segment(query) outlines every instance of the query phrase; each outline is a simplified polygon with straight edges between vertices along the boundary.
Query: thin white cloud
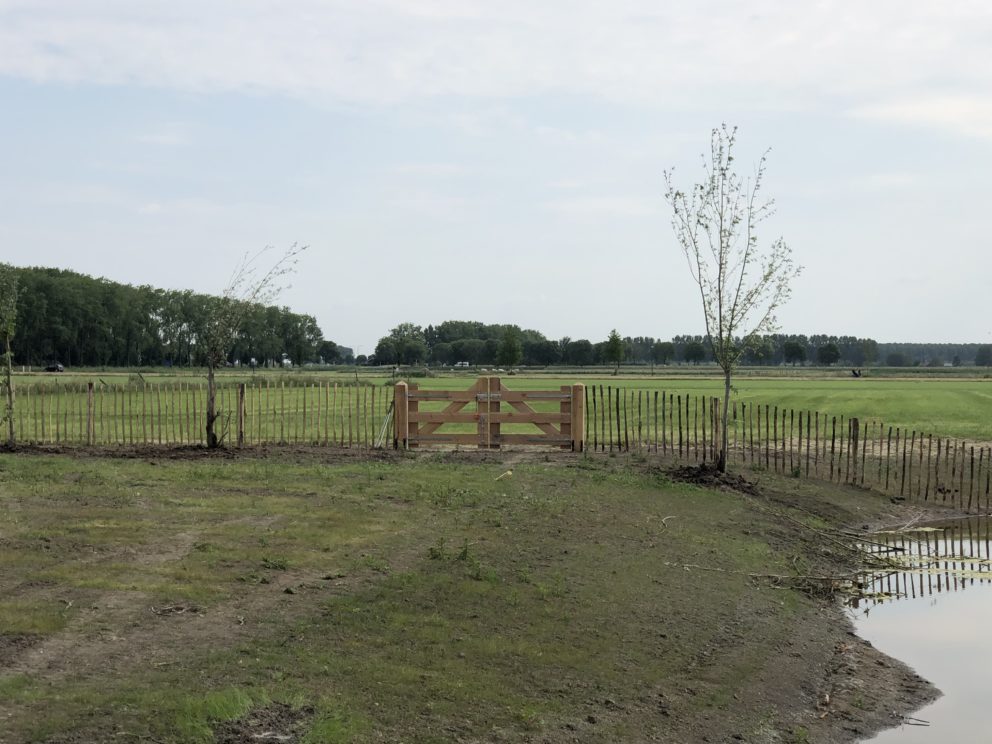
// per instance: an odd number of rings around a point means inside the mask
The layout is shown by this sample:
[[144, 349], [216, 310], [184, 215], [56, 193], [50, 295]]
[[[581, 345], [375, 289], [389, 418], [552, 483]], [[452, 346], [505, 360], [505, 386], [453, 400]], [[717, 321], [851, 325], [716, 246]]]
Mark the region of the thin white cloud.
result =
[[906, 125], [931, 127], [971, 137], [992, 139], [992, 92], [983, 96], [932, 96], [893, 101], [858, 107], [851, 114], [857, 117], [893, 122]]
[[394, 193], [386, 198], [384, 202], [390, 210], [397, 210], [436, 220], [452, 221], [461, 219], [467, 211], [475, 206], [475, 202], [469, 198], [432, 192], [427, 190], [411, 190]]
[[419, 178], [428, 178], [443, 179], [463, 175], [466, 169], [457, 163], [443, 162], [409, 162], [398, 164], [390, 168], [390, 172], [395, 175]]
[[0, 5], [0, 75], [32, 80], [129, 84], [197, 91], [253, 90], [325, 101], [385, 103], [450, 96], [491, 99], [545, 95], [550, 92], [668, 106], [708, 105], [795, 108], [838, 97], [866, 103], [887, 94], [920, 94], [951, 78], [963, 92], [981, 96], [992, 87], [992, 55], [987, 54], [987, 40], [992, 32], [992, 14], [986, 1], [964, 0], [950, 4], [889, 0], [857, 4], [838, 0], [811, 3], [759, 0], [746, 4], [725, 0], [657, 4], [652, 0], [619, 0], [597, 3], [460, 0], [296, 0], [291, 4], [266, 0], [217, 0], [207, 4], [185, 0], [93, 0], [68, 3], [61, 0], [8, 0]]
[[577, 197], [549, 200], [544, 206], [550, 211], [571, 217], [594, 217], [599, 218], [607, 216], [620, 217], [655, 217], [663, 213], [660, 199], [652, 200], [637, 196], [577, 196]]
[[923, 177], [917, 173], [900, 171], [896, 172], [885, 172], [869, 174], [857, 181], [856, 187], [864, 191], [875, 192], [888, 192], [895, 189], [909, 189], [920, 185], [923, 181]]
[[182, 146], [190, 143], [190, 135], [186, 126], [179, 124], [167, 124], [155, 130], [142, 133], [135, 136], [135, 141], [142, 144], [148, 144], [162, 146]]

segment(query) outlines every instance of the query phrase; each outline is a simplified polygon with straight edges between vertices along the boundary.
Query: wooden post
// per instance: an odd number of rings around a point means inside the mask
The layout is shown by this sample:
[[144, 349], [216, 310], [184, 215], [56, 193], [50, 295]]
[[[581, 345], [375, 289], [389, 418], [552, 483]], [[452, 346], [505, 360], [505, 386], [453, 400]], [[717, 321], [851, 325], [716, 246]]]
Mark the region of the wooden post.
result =
[[[666, 435], [666, 425], [668, 421], [668, 412], [665, 405], [665, 391], [661, 390], [661, 450], [664, 454], [668, 455], [668, 438]], [[658, 394], [655, 392], [655, 408], [658, 408]], [[657, 452], [659, 448], [655, 447], [655, 452]], [[655, 436], [657, 436], [657, 432], [655, 432]]]
[[616, 408], [617, 428], [617, 452], [623, 452], [623, 438], [620, 434], [620, 392], [621, 388], [618, 387], [616, 396], [614, 397], [613, 404]]
[[736, 400], [734, 400], [732, 406], [732, 420], [734, 429], [733, 446], [734, 457], [735, 461], [740, 457], [738, 446], [738, 438], [739, 440], [738, 431], [739, 427], [738, 412], [738, 404]]
[[[713, 397], [711, 407], [712, 426], [711, 427], [712, 445], [711, 460], [718, 461], [722, 448], [721, 409], [721, 400], [717, 397]], [[730, 452], [727, 452], [727, 464], [729, 464]]]
[[246, 385], [242, 381], [238, 386], [237, 419], [237, 446], [240, 448], [244, 446], [245, 440], [245, 399]]
[[502, 390], [501, 378], [494, 376], [493, 377], [481, 378], [486, 380], [487, 395], [487, 447], [497, 449], [501, 447], [500, 437], [501, 431], [501, 426], [499, 421], [492, 418], [492, 413], [499, 413], [501, 409], [500, 398], [500, 394]]
[[814, 412], [815, 416], [814, 440], [813, 453], [814, 476], [819, 477], [820, 444], [820, 412]]
[[749, 450], [749, 457], [748, 459], [753, 467], [754, 462], [754, 428], [753, 424], [754, 412], [753, 414], [754, 404], [742, 404], [742, 417], [746, 422], [745, 445]]
[[[969, 511], [971, 508], [973, 495], [975, 490], [976, 474], [974, 454], [974, 448], [972, 445], [970, 449], [971, 455], [971, 477], [969, 487]], [[977, 472], [977, 479], [980, 483], [981, 470], [984, 450], [980, 447], [979, 456], [979, 460]], [[978, 501], [980, 506], [980, 489]]]
[[[348, 447], [352, 448], [354, 440], [354, 420], [353, 416], [354, 408], [352, 404], [354, 386], [347, 386], [348, 430]], [[409, 389], [416, 389], [416, 384], [411, 384]], [[408, 401], [409, 408], [416, 410], [416, 406], [411, 406]], [[408, 423], [408, 432], [407, 437], [409, 440], [409, 420]]]
[[[693, 397], [693, 446], [694, 458], [697, 462], [699, 458], [699, 395]], [[687, 395], [687, 430], [688, 428], [688, 414], [689, 416], [688, 405], [689, 400]]]
[[835, 415], [832, 419], [830, 451], [830, 463], [829, 480], [833, 481], [834, 477], [835, 463], [836, 433], [837, 423], [837, 418]]
[[950, 438], [946, 441], [950, 452], [950, 458], [945, 457], [945, 463], [950, 465], [950, 476], [948, 482], [952, 497], [952, 504], [954, 500], [953, 496], [957, 479], [957, 456], [958, 446], [956, 442], [952, 446]]
[[[783, 406], [782, 415], [782, 472], [784, 473], [786, 469], [786, 446], [787, 444], [786, 439], [787, 435], [786, 420], [787, 418], [786, 411]], [[791, 449], [791, 440], [788, 445]]]
[[682, 397], [680, 394], [678, 397], [678, 451], [680, 459], [683, 455], [683, 439], [682, 416]]
[[87, 433], [86, 442], [88, 446], [93, 444], [95, 430], [94, 419], [94, 383], [91, 381], [87, 383]]
[[590, 423], [590, 413], [589, 409], [585, 405], [584, 394], [583, 396], [584, 421], [583, 424], [583, 433], [589, 431]]
[[[858, 446], [860, 435], [860, 420], [856, 417], [849, 419], [849, 424], [851, 428], [851, 442], [849, 447], [848, 468], [849, 476], [848, 480], [853, 483], [857, 483], [857, 458]], [[853, 469], [851, 466], [851, 453], [853, 453]]]
[[571, 428], [572, 446], [572, 450], [576, 452], [584, 452], [585, 434], [584, 420], [585, 410], [585, 386], [581, 383], [576, 383], [571, 386], [571, 408], [572, 424]]
[[862, 438], [861, 472], [860, 473], [860, 485], [864, 487], [865, 481], [865, 473], [867, 450], [868, 437], [867, 432], [867, 425], [865, 428], [865, 432], [861, 434]]
[[595, 452], [599, 447], [599, 429], [596, 417], [599, 412], [598, 409], [596, 397], [596, 386], [592, 385], [592, 451]]
[[966, 447], [966, 443], [962, 441], [961, 446], [961, 464], [959, 484], [959, 491], [960, 499], [959, 504], [963, 509], [964, 503], [964, 481], [965, 467]]
[[628, 416], [628, 407], [627, 405], [628, 393], [625, 388], [623, 391], [623, 435], [624, 451], [629, 452], [630, 448], [629, 443], [629, 438], [628, 425], [629, 421]]
[[[302, 421], [298, 430], [297, 441], [302, 440], [305, 444], [307, 441], [308, 412], [307, 399], [307, 390], [308, 386], [305, 381], [300, 387], [302, 392], [302, 401], [301, 405], [302, 417]], [[294, 397], [294, 411], [295, 409], [295, 395]]]
[[989, 465], [986, 470], [986, 486], [985, 490], [986, 504], [986, 510], [989, 510], [990, 491], [992, 491], [992, 447], [988, 448], [989, 453], [988, 462], [989, 460]]
[[[765, 435], [764, 439], [765, 457], [765, 468], [770, 470], [771, 464], [769, 444], [770, 432], [770, 407], [767, 403], [765, 406]], [[760, 407], [759, 409], [759, 429], [760, 427]]]
[[981, 503], [981, 479], [984, 460], [985, 448], [980, 446], [979, 453], [979, 461], [977, 473], [978, 493], [977, 503], [980, 509]]
[[879, 430], [878, 437], [878, 475], [876, 480], [876, 484], [878, 487], [882, 487], [883, 479], [882, 480], [883, 466], [883, 450], [884, 434], [885, 430], [884, 421], [880, 421], [878, 425]]
[[636, 440], [638, 449], [642, 449], [643, 445], [642, 416], [643, 411], [642, 406], [642, 392], [639, 388], [637, 392], [637, 427]]
[[609, 430], [607, 427], [607, 422], [609, 410], [609, 406], [606, 397], [604, 397], [604, 390], [602, 384], [599, 387], [600, 416], [601, 436], [600, 442], [601, 446], [601, 451], [605, 452], [607, 447], [607, 433]]
[[[789, 409], [789, 435], [788, 444], [789, 466], [789, 474], [792, 475], [795, 471], [795, 446], [794, 442], [795, 424], [795, 414], [794, 409]], [[801, 437], [801, 420], [800, 422], [800, 439]]]
[[775, 406], [773, 410], [772, 421], [772, 449], [773, 453], [772, 468], [774, 472], [779, 472], [779, 450], [778, 427], [778, 406]]
[[706, 396], [702, 396], [702, 419], [701, 423], [702, 429], [703, 451], [703, 456], [702, 458], [704, 466], [708, 457], [709, 441], [707, 435], [707, 417]]
[[394, 388], [394, 449], [408, 449], [408, 384], [404, 381], [399, 381]]
[[674, 456], [675, 452], [675, 393], [668, 393], [668, 448]]
[[366, 435], [368, 440], [367, 445], [370, 450], [375, 444], [376, 420], [377, 409], [376, 411], [376, 388], [374, 385], [370, 387], [370, 395], [371, 399], [370, 404], [370, 414], [371, 436]]
[[[656, 454], [659, 450], [659, 439], [658, 416], [659, 411], [658, 407], [659, 391], [654, 391], [653, 399], [654, 405], [654, 451]], [[664, 416], [664, 395], [662, 392], [662, 416]], [[662, 421], [661, 437], [664, 438], [664, 426]]]

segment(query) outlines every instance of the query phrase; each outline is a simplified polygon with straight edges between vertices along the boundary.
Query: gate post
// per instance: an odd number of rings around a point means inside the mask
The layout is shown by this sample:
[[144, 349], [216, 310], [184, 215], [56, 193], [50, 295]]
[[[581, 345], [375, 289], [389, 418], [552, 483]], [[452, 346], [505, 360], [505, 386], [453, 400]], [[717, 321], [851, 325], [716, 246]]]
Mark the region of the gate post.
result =
[[[482, 449], [497, 449], [501, 447], [500, 436], [500, 421], [493, 421], [492, 414], [500, 412], [501, 408], [500, 401], [502, 388], [500, 378], [496, 376], [479, 377], [475, 387], [477, 390], [476, 397], [478, 447]], [[485, 412], [481, 403], [485, 400]]]
[[395, 425], [393, 445], [395, 449], [406, 449], [408, 445], [408, 384], [404, 381], [399, 381], [394, 388], [394, 419]]
[[95, 428], [94, 419], [94, 383], [90, 380], [87, 384], [87, 428], [86, 441], [87, 445], [93, 445]]
[[585, 419], [584, 415], [585, 405], [585, 393], [584, 384], [578, 383], [571, 386], [571, 424], [572, 450], [576, 452], [580, 452], [584, 451], [585, 432]]

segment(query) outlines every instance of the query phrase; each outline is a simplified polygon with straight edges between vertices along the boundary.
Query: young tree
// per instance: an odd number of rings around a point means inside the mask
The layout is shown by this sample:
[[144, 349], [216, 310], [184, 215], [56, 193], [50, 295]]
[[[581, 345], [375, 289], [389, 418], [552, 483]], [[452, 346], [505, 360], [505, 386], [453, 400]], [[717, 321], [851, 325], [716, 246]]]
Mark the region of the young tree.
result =
[[293, 243], [268, 270], [261, 272], [259, 265], [262, 259], [272, 248], [267, 247], [254, 254], [246, 253], [235, 269], [221, 297], [213, 299], [207, 313], [201, 338], [207, 369], [207, 383], [206, 438], [208, 448], [218, 448], [223, 438], [216, 432], [216, 423], [221, 414], [216, 407], [216, 387], [215, 372], [218, 367], [223, 366], [241, 331], [243, 323], [253, 306], [269, 304], [284, 288], [282, 281], [294, 271], [299, 255], [307, 248]]
[[674, 346], [671, 342], [655, 341], [651, 347], [651, 358], [653, 363], [667, 365], [669, 361], [674, 355]]
[[783, 348], [784, 359], [786, 363], [791, 363], [794, 367], [798, 361], [801, 365], [806, 361], [807, 355], [806, 347], [797, 341], [789, 340], [784, 343]]
[[619, 371], [619, 366], [623, 359], [624, 353], [624, 343], [617, 331], [614, 329], [610, 332], [605, 349], [605, 357], [607, 361], [615, 365], [613, 374], [617, 375]]
[[732, 374], [746, 348], [757, 335], [770, 333], [776, 326], [775, 312], [789, 299], [791, 282], [801, 269], [793, 262], [790, 249], [782, 238], [775, 239], [764, 250], [759, 246], [757, 232], [759, 226], [774, 213], [774, 201], [763, 197], [761, 192], [768, 151], [758, 161], [753, 177], [743, 177], [733, 170], [737, 127], [729, 128], [725, 124], [712, 130], [709, 157], [703, 156], [704, 179], [685, 192], [675, 187], [673, 171], [665, 171], [666, 189], [665, 198], [672, 211], [672, 227], [700, 292], [707, 335], [710, 341], [713, 357], [724, 373], [724, 393], [719, 470], [726, 471], [728, 442], [727, 426]]
[[697, 365], [706, 360], [706, 353], [704, 345], [698, 341], [690, 341], [684, 346], [683, 353], [684, 361]]
[[836, 343], [829, 342], [817, 348], [817, 359], [819, 363], [826, 366], [830, 366], [836, 363], [840, 358], [840, 351]]
[[983, 345], [977, 348], [974, 364], [977, 366], [992, 366], [992, 345]]
[[12, 376], [12, 360], [11, 341], [15, 331], [16, 323], [18, 295], [18, 280], [13, 268], [8, 265], [0, 264], [0, 335], [3, 339], [4, 378], [3, 385], [6, 400], [4, 415], [0, 421], [6, 421], [8, 430], [7, 441], [9, 445], [15, 444], [14, 409], [14, 390]]
[[500, 343], [497, 355], [497, 362], [500, 366], [509, 368], [519, 364], [523, 354], [522, 347], [518, 332], [512, 328], [507, 328], [504, 333]]

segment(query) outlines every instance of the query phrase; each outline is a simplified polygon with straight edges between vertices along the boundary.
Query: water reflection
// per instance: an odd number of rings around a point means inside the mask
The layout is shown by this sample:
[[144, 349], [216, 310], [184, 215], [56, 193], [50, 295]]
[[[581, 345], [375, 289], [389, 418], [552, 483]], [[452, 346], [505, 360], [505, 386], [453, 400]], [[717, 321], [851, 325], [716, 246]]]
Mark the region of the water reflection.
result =
[[862, 596], [851, 601], [852, 607], [869, 607], [892, 599], [925, 597], [992, 581], [992, 520], [983, 516], [889, 532], [876, 533], [876, 543], [863, 546], [866, 550], [891, 565], [893, 570], [866, 574], [861, 578]]
[[886, 653], [905, 662], [941, 689], [945, 696], [912, 715], [931, 724], [928, 728], [907, 725], [881, 733], [871, 741], [877, 744], [915, 744], [919, 742], [992, 742], [987, 721], [988, 691], [992, 686], [992, 637], [987, 628], [992, 611], [992, 519], [975, 517], [888, 533], [879, 533], [866, 549], [889, 562], [891, 569], [862, 577], [863, 597], [850, 601], [858, 634]]

